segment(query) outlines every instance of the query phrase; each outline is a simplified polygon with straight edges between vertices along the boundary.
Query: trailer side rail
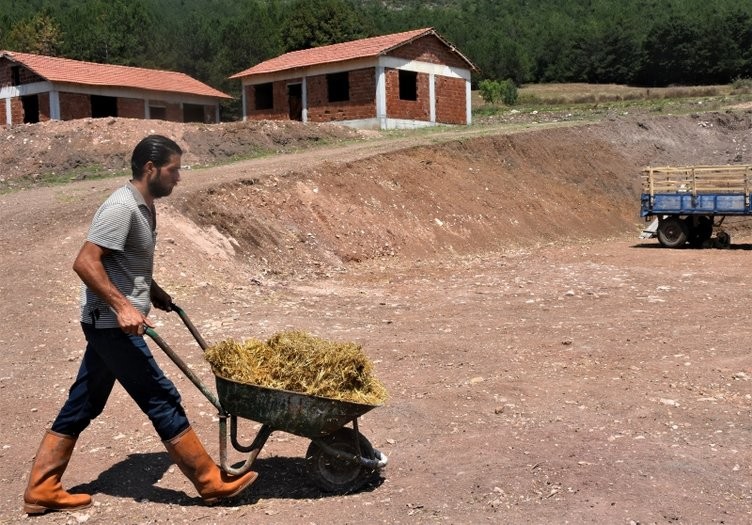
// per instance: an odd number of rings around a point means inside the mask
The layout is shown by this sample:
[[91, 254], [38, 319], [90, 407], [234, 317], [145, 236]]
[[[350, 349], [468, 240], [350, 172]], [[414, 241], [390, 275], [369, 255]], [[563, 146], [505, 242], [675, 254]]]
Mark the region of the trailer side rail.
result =
[[750, 193], [752, 173], [752, 165], [729, 165], [725, 166], [697, 166], [675, 167], [647, 167], [642, 172], [642, 191], [652, 197], [659, 193], [688, 193], [695, 196], [702, 193], [737, 193], [744, 194], [748, 197]]

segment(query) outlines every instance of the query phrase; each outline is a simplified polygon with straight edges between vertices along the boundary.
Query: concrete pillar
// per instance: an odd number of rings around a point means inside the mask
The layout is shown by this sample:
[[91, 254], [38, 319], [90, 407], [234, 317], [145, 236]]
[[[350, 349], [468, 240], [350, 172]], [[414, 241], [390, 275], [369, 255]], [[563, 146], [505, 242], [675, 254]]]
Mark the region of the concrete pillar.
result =
[[466, 124], [469, 125], [472, 123], [472, 115], [471, 84], [470, 80], [466, 80]]
[[387, 106], [385, 78], [385, 68], [380, 65], [375, 68], [376, 82], [376, 117], [380, 129], [386, 129], [387, 125]]
[[436, 120], [436, 96], [435, 81], [435, 77], [434, 73], [429, 73], [429, 90], [430, 112], [430, 122], [435, 124]]
[[308, 113], [307, 90], [307, 78], [305, 75], [302, 79], [301, 93], [302, 103], [302, 122], [307, 123], [308, 121]]
[[241, 95], [242, 107], [242, 121], [245, 122], [247, 121], [247, 98], [246, 94], [247, 88], [245, 81], [242, 81], [241, 85], [242, 97]]
[[57, 90], [51, 90], [49, 93], [50, 117], [51, 120], [61, 120], [61, 115], [59, 93]]

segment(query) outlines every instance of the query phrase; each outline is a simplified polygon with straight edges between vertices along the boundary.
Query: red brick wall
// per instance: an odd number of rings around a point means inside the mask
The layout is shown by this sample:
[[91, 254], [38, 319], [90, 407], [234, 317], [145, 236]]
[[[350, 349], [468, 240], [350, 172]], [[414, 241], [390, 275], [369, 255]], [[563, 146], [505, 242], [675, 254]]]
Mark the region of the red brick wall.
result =
[[[5, 58], [0, 59], [0, 86], [12, 86], [12, 67], [18, 65]], [[11, 125], [23, 124], [24, 120], [23, 105], [20, 97], [11, 98]], [[41, 93], [38, 95], [39, 107], [39, 120], [44, 121], [49, 120], [50, 109], [49, 106], [49, 97], [48, 93]], [[19, 71], [20, 83], [25, 84], [43, 81], [44, 79], [27, 69], [21, 66]], [[5, 104], [4, 101], [0, 104], [0, 114], [5, 115]], [[4, 116], [1, 123], [6, 124]]]
[[[24, 116], [23, 105], [21, 97], [15, 97], [11, 99], [11, 125], [23, 124], [24, 120]], [[38, 99], [39, 109], [38, 119], [41, 122], [50, 120], [50, 114], [49, 97], [48, 93], [41, 93], [37, 95]], [[4, 117], [5, 113], [5, 102], [3, 99], [0, 103], [0, 115], [3, 115], [0, 125], [5, 126], [6, 122]]]
[[39, 116], [39, 121], [41, 122], [50, 120], [50, 97], [48, 92], [38, 94]]
[[[152, 106], [157, 106], [165, 108], [165, 115], [164, 119], [168, 121], [182, 122], [183, 118], [182, 110], [180, 104], [171, 104], [165, 101], [156, 99], [151, 99], [150, 102]], [[142, 106], [142, 114], [139, 118], [144, 118], [143, 116], [145, 113]], [[143, 104], [143, 101], [140, 102]]]
[[375, 118], [376, 114], [375, 87], [375, 70], [371, 68], [349, 71], [349, 101], [329, 102], [326, 75], [321, 75], [309, 77], [307, 83], [308, 107], [308, 120], [312, 122], [323, 122]]
[[20, 97], [15, 97], [11, 99], [11, 124], [16, 125], [23, 124], [24, 119], [22, 103]]
[[129, 118], [144, 118], [145, 114], [145, 104], [143, 99], [125, 98], [117, 98], [117, 111], [118, 117]]
[[426, 121], [430, 121], [429, 75], [421, 73], [417, 74], [417, 100], [413, 101], [409, 100], [401, 100], [399, 97], [399, 71], [395, 69], [385, 69], [386, 85], [386, 113], [388, 118], [406, 119]]
[[182, 108], [180, 104], [167, 104], [166, 109], [166, 120], [176, 122], [182, 122], [183, 120]]
[[[349, 71], [349, 101], [329, 102], [326, 74], [308, 77], [307, 82], [307, 90], [308, 120], [312, 122], [325, 122], [358, 119], [376, 118], [375, 91], [375, 70], [371, 68]], [[273, 109], [255, 110], [255, 91], [254, 86], [246, 86], [245, 90], [246, 100], [246, 116], [250, 119], [260, 119], [283, 120], [289, 119], [288, 84], [302, 82], [302, 78], [293, 78], [273, 82]]]
[[[59, 96], [60, 108], [60, 120], [67, 120], [91, 117], [91, 100], [88, 94], [65, 93], [61, 92]], [[145, 118], [144, 100], [133, 98], [118, 98], [118, 116], [125, 118]], [[11, 98], [11, 125], [23, 124], [24, 118], [22, 101], [20, 97]], [[50, 121], [50, 111], [49, 92], [37, 94], [39, 103], [39, 121]], [[183, 122], [183, 112], [180, 104], [162, 104], [166, 105], [166, 120], [178, 122]], [[210, 105], [204, 105], [204, 122], [215, 122], [215, 107]], [[0, 110], [4, 111], [4, 100], [0, 105]], [[1, 125], [5, 125], [4, 118]]]
[[69, 93], [64, 93], [59, 93], [60, 111], [60, 116], [61, 120], [67, 120], [91, 117], [91, 105], [90, 96], [85, 94]]
[[[451, 124], [467, 124], [466, 103], [466, 83], [464, 79], [435, 75], [436, 121], [440, 123]], [[398, 48], [388, 55], [409, 60], [416, 60], [436, 64], [445, 64], [452, 67], [467, 69], [469, 65], [456, 54], [451, 52], [440, 39], [432, 35], [428, 35], [409, 44]], [[419, 74], [419, 100], [421, 96], [421, 83]], [[389, 117], [397, 116], [391, 114], [391, 109], [388, 102]], [[388, 92], [388, 97], [392, 96]]]
[[0, 61], [0, 86], [10, 86], [12, 78], [11, 75], [11, 68], [10, 70], [11, 62], [6, 58], [2, 58]]
[[436, 104], [435, 109], [437, 122], [449, 124], [467, 124], [466, 83], [465, 79], [439, 76], [435, 76], [435, 82]]
[[[60, 108], [60, 120], [67, 120], [91, 117], [91, 100], [88, 94], [69, 93], [61, 92], [59, 96]], [[144, 99], [133, 98], [117, 98], [118, 116], [128, 118], [145, 118]], [[16, 64], [4, 57], [0, 62], [0, 86], [10, 86], [12, 82], [12, 69]], [[38, 93], [39, 107], [39, 121], [45, 121], [50, 119], [49, 93]], [[23, 124], [23, 108], [20, 98], [11, 100], [11, 115], [12, 125]], [[181, 104], [166, 104], [166, 119], [172, 121], [183, 122], [183, 114]], [[21, 84], [44, 81], [45, 80], [22, 66], [19, 71]], [[214, 122], [216, 117], [215, 106], [207, 104], [204, 108], [204, 122]], [[4, 104], [0, 104], [0, 110], [4, 111]]]
[[[350, 97], [347, 101], [329, 102], [326, 75], [310, 76], [307, 80], [307, 119], [312, 122], [321, 122], [376, 118], [376, 83], [374, 68], [365, 68], [349, 72]], [[386, 115], [388, 118], [430, 121], [429, 74], [417, 73], [417, 100], [413, 101], [399, 99], [399, 72], [389, 68], [385, 71], [386, 93]], [[467, 124], [466, 80], [435, 75], [436, 122], [450, 124]], [[447, 47], [440, 39], [431, 34], [399, 48], [389, 53], [392, 57], [468, 69], [467, 62]], [[254, 119], [289, 119], [287, 85], [292, 79], [274, 82], [273, 89], [274, 108], [270, 110], [255, 110], [254, 86], [245, 87], [247, 117]]]
[[469, 65], [455, 53], [452, 53], [440, 39], [432, 35], [428, 35], [408, 44], [400, 47], [389, 53], [389, 56], [411, 60], [416, 60], [436, 64], [445, 64], [449, 66], [468, 69]]
[[[17, 64], [5, 58], [0, 59], [0, 86], [8, 86], [12, 85], [12, 67], [17, 66]], [[43, 79], [31, 71], [20, 65], [19, 75], [20, 73], [20, 83], [25, 84], [43, 81]]]
[[301, 82], [301, 79], [287, 79], [273, 83], [273, 109], [263, 109], [259, 110], [255, 109], [256, 102], [255, 93], [255, 86], [246, 86], [245, 90], [247, 107], [246, 111], [248, 118], [255, 119], [283, 120], [289, 118], [289, 108], [287, 90], [287, 85], [291, 83]]

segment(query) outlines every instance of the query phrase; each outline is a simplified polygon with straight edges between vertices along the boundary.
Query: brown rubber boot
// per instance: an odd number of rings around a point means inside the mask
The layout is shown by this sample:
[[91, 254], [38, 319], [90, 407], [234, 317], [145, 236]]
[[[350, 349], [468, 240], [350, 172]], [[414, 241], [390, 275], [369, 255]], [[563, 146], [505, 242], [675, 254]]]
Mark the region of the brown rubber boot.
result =
[[229, 475], [220, 469], [214, 462], [205, 450], [194, 431], [190, 427], [180, 434], [164, 443], [171, 457], [196, 488], [203, 501], [208, 504], [213, 504], [219, 500], [236, 496], [253, 483], [259, 475], [255, 472], [250, 471], [238, 476]]
[[48, 430], [41, 443], [33, 464], [28, 483], [24, 496], [24, 511], [28, 514], [40, 514], [50, 511], [72, 511], [87, 508], [92, 504], [92, 498], [87, 494], [71, 494], [64, 490], [60, 479], [67, 467], [77, 439]]

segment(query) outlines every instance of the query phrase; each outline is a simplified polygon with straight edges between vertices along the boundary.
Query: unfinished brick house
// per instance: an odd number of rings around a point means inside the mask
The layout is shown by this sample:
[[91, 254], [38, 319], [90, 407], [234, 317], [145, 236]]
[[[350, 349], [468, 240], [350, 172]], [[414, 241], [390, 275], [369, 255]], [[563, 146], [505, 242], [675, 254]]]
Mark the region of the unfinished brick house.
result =
[[219, 122], [219, 101], [232, 97], [182, 73], [79, 61], [62, 58], [0, 50], [0, 112], [4, 109], [6, 126], [52, 120], [67, 120], [90, 117], [119, 117], [164, 120], [182, 122]]
[[307, 122], [324, 122], [335, 121], [358, 128], [386, 129], [419, 127], [440, 124], [467, 125], [471, 123], [471, 97], [470, 76], [475, 66], [431, 27], [416, 30], [291, 52], [258, 64], [229, 78], [242, 80], [243, 119], [289, 119]]

